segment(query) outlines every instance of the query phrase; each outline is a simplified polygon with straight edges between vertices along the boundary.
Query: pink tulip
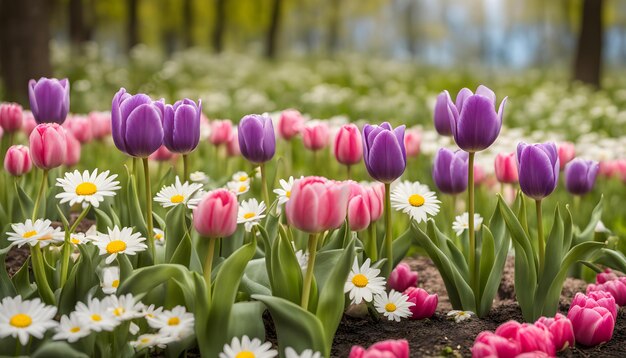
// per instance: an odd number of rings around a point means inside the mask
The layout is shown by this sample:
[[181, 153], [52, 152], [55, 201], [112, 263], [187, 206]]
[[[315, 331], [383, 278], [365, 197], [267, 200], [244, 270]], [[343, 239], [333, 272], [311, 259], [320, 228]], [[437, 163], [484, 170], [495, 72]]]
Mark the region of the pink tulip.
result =
[[29, 152], [29, 148], [25, 146], [21, 145], [14, 145], [9, 147], [6, 153], [4, 161], [4, 169], [8, 172], [13, 176], [18, 176], [29, 173], [32, 167], [32, 163]]
[[546, 353], [551, 356], [554, 356], [556, 351], [551, 334], [545, 325], [534, 325], [525, 323], [523, 324], [512, 320], [504, 323], [496, 329], [495, 334], [514, 341], [518, 343], [522, 353], [525, 352], [541, 351]]
[[496, 156], [494, 165], [495, 167], [495, 172], [497, 179], [500, 183], [508, 183], [510, 184], [518, 182], [518, 174], [516, 154], [514, 153], [500, 153]]
[[174, 153], [171, 152], [163, 145], [148, 157], [150, 158], [148, 159], [159, 162], [163, 162], [168, 161], [174, 158]]
[[407, 157], [416, 157], [420, 154], [421, 140], [421, 134], [418, 130], [414, 129], [409, 129], [405, 131], [404, 142]]
[[209, 137], [209, 141], [216, 146], [227, 143], [231, 138], [233, 134], [233, 126], [231, 120], [213, 120], [211, 123], [211, 132]]
[[29, 136], [37, 125], [38, 125], [31, 111], [25, 110], [23, 112], [23, 124], [22, 128], [24, 132], [27, 136]]
[[615, 318], [609, 310], [603, 307], [598, 306], [590, 308], [577, 305], [571, 306], [567, 316], [572, 323], [574, 330], [576, 341], [580, 344], [587, 346], [595, 346], [608, 341], [612, 338], [615, 322]]
[[203, 236], [213, 239], [226, 237], [232, 235], [236, 230], [237, 225], [238, 203], [235, 194], [225, 189], [217, 189], [207, 193], [197, 206], [193, 213], [193, 221], [195, 229]]
[[579, 306], [584, 308], [588, 308], [601, 307], [606, 308], [612, 315], [616, 320], [617, 316], [617, 306], [614, 297], [609, 293], [601, 290], [599, 291], [589, 291], [586, 295], [580, 292], [576, 294], [572, 301], [570, 308], [573, 306]]
[[616, 274], [612, 272], [612, 270], [607, 268], [603, 271], [605, 272], [598, 273], [596, 276], [596, 284], [602, 284], [608, 281], [613, 280], [619, 278]]
[[473, 347], [471, 348], [472, 356], [474, 358], [501, 357], [516, 357], [520, 352], [520, 348], [517, 342], [508, 339], [495, 334], [489, 331], [484, 331], [479, 333], [475, 340]]
[[368, 198], [361, 195], [357, 195], [349, 200], [348, 209], [348, 221], [350, 226], [350, 230], [355, 231], [361, 231], [365, 229], [369, 226], [370, 222], [370, 215], [369, 202]]
[[573, 143], [569, 142], [561, 142], [558, 146], [558, 154], [560, 165], [560, 169], [562, 170], [568, 162], [570, 162], [575, 156], [575, 147]]
[[80, 161], [81, 153], [81, 143], [75, 137], [71, 132], [66, 132], [66, 142], [67, 146], [65, 163], [64, 164], [69, 167], [76, 165]]
[[41, 169], [47, 170], [61, 166], [65, 163], [67, 152], [67, 142], [65, 129], [56, 123], [43, 123], [36, 126], [29, 136], [30, 148], [30, 155], [34, 165]]
[[290, 198], [287, 202], [285, 208], [288, 223], [300, 230], [310, 233], [319, 233], [330, 229], [334, 229], [341, 226], [346, 216], [349, 196], [349, 185], [342, 183], [338, 183], [327, 180], [326, 178], [310, 176], [296, 180], [293, 185]]
[[93, 138], [92, 128], [93, 126], [92, 122], [87, 116], [72, 115], [63, 123], [63, 127], [69, 132], [81, 143], [86, 143], [90, 142]]
[[474, 165], [474, 183], [477, 185], [481, 184], [485, 182], [487, 178], [487, 175], [483, 167], [476, 163]]
[[111, 114], [108, 112], [97, 112], [93, 111], [88, 114], [88, 118], [92, 128], [91, 129], [93, 139], [101, 140], [111, 134]]
[[301, 132], [304, 122], [304, 117], [296, 110], [291, 109], [282, 111], [278, 124], [278, 132], [281, 137], [286, 140], [290, 140]]
[[615, 171], [618, 176], [622, 181], [626, 183], [626, 160], [624, 159], [619, 159], [621, 160], [616, 160], [614, 163]]
[[383, 199], [384, 201], [385, 189], [384, 184], [379, 182], [374, 182], [376, 183], [371, 183], [364, 187], [369, 201], [370, 214], [370, 218], [371, 222], [375, 222], [380, 219], [383, 213], [384, 206]]
[[340, 128], [336, 135], [334, 143], [334, 154], [338, 162], [345, 165], [353, 165], [358, 163], [361, 161], [363, 153], [363, 146], [361, 133], [356, 125], [352, 124], [347, 124], [340, 127]]
[[428, 294], [428, 292], [421, 288], [413, 287], [408, 287], [403, 293], [409, 296], [408, 301], [413, 302], [415, 306], [409, 307], [413, 315], [409, 318], [418, 320], [432, 317], [436, 310], [438, 303], [438, 294]]
[[327, 146], [329, 142], [330, 132], [329, 128], [326, 122], [318, 121], [313, 121], [303, 128], [303, 141], [305, 148], [310, 150], [315, 151], [319, 150]]
[[235, 130], [231, 138], [227, 143], [227, 155], [230, 157], [236, 157], [240, 155], [241, 154], [240, 149], [238, 135], [237, 130]]
[[353, 346], [349, 354], [349, 358], [409, 358], [409, 346], [407, 340], [401, 339], [403, 340], [388, 340], [376, 343], [367, 349], [360, 346]]
[[553, 344], [558, 352], [574, 346], [575, 343], [573, 327], [571, 322], [568, 318], [558, 312], [554, 318], [540, 317], [535, 323], [535, 325], [543, 325], [551, 332]]
[[615, 303], [620, 306], [626, 306], [626, 277], [622, 277], [607, 281], [602, 284], [593, 285], [593, 284], [588, 285], [587, 290], [587, 294], [596, 291], [603, 291], [611, 294], [615, 300]]
[[418, 282], [418, 273], [411, 270], [410, 266], [405, 263], [400, 263], [393, 269], [388, 279], [388, 287], [397, 291], [402, 292], [411, 287], [416, 287]]
[[522, 353], [514, 357], [517, 358], [545, 358], [554, 357], [542, 351], [531, 351], [533, 352], [528, 352]]
[[4, 131], [8, 133], [12, 133], [18, 131], [22, 127], [23, 121], [23, 115], [22, 108], [19, 104], [13, 103], [0, 103], [0, 126]]

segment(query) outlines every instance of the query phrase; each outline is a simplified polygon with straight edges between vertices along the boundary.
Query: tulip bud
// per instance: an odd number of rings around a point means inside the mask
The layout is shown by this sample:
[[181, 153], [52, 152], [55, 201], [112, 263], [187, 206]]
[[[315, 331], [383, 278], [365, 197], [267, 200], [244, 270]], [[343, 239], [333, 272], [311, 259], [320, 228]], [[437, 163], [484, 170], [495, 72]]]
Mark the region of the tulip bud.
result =
[[517, 151], [518, 171], [520, 188], [526, 195], [536, 200], [541, 200], [553, 192], [557, 185], [559, 174], [559, 159], [557, 153], [556, 145], [553, 143], [534, 144], [530, 145], [522, 142], [518, 144]]
[[24, 132], [27, 136], [31, 136], [30, 135], [34, 129], [38, 124], [35, 119], [31, 111], [25, 110], [23, 112], [23, 126], [22, 128]]
[[358, 127], [353, 124], [348, 124], [341, 126], [336, 135], [334, 143], [334, 155], [338, 162], [345, 165], [353, 165], [358, 163], [362, 160], [363, 148], [362, 139]]
[[4, 166], [5, 170], [13, 176], [19, 177], [20, 176], [26, 174], [30, 171], [32, 167], [32, 163], [28, 147], [21, 145], [14, 145], [9, 147], [6, 153], [4, 161]]
[[422, 319], [429, 318], [433, 316], [436, 310], [438, 303], [438, 294], [428, 294], [428, 292], [421, 288], [413, 287], [408, 287], [403, 293], [409, 297], [407, 301], [415, 303], [413, 304], [415, 305], [409, 308], [412, 314], [411, 319]]
[[558, 146], [558, 155], [560, 163], [560, 168], [561, 170], [565, 168], [566, 164], [568, 164], [575, 156], [575, 147], [573, 143], [569, 142], [561, 142]]
[[68, 79], [59, 80], [54, 78], [50, 79], [43, 77], [36, 81], [32, 79], [28, 83], [30, 107], [37, 123], [55, 123], [62, 124], [65, 120], [69, 110], [70, 102], [70, 85]]
[[369, 198], [366, 189], [354, 181], [346, 181], [349, 187], [348, 212], [348, 221], [350, 226], [350, 230], [355, 231], [362, 231], [370, 225], [371, 220], [370, 215]]
[[607, 268], [602, 272], [597, 274], [596, 277], [596, 283], [598, 284], [602, 284], [608, 281], [613, 280], [618, 278], [618, 277], [611, 269]]
[[106, 137], [111, 134], [111, 114], [107, 112], [91, 112], [88, 114], [88, 118], [91, 124], [91, 128], [92, 134], [94, 139], [102, 139]]
[[73, 115], [66, 120], [63, 125], [66, 130], [70, 133], [81, 143], [86, 143], [90, 142], [93, 138], [92, 127], [93, 129], [92, 121], [88, 117], [84, 116]]
[[81, 153], [81, 143], [75, 137], [71, 132], [66, 132], [66, 142], [67, 146], [65, 164], [66, 166], [71, 167], [75, 165], [80, 161]]
[[603, 307], [597, 306], [590, 308], [577, 305], [572, 305], [569, 310], [567, 317], [572, 323], [574, 330], [576, 342], [586, 346], [595, 346], [608, 341], [612, 338], [615, 322], [615, 318], [609, 310]]
[[310, 121], [303, 129], [303, 143], [305, 147], [310, 150], [315, 151], [322, 149], [329, 144], [330, 134], [330, 130], [326, 122], [318, 121]]
[[520, 348], [516, 341], [510, 340], [488, 331], [484, 331], [479, 333], [475, 340], [474, 344], [471, 350], [473, 358], [512, 357], [517, 357], [520, 352]]
[[512, 184], [518, 182], [518, 171], [515, 153], [500, 153], [496, 156], [494, 165], [495, 169], [496, 179], [501, 183], [505, 183]]
[[353, 346], [350, 351], [349, 358], [409, 358], [409, 348], [408, 341], [403, 339], [401, 340], [388, 340], [376, 343], [366, 349], [360, 346]]
[[383, 213], [384, 205], [385, 188], [383, 183], [370, 183], [363, 187], [368, 198], [368, 203], [370, 210], [370, 221], [375, 222], [380, 219]]
[[235, 129], [235, 132], [231, 137], [226, 146], [227, 150], [227, 155], [230, 157], [236, 157], [241, 155], [240, 147], [239, 142], [238, 133]]
[[231, 235], [236, 231], [238, 210], [239, 206], [235, 194], [225, 189], [217, 189], [207, 193], [194, 210], [193, 215], [193, 221], [195, 229], [203, 236], [211, 239], [227, 237]]
[[233, 128], [231, 120], [213, 120], [211, 123], [211, 130], [209, 140], [213, 145], [218, 146], [222, 144], [226, 144], [231, 138], [233, 134]]
[[404, 143], [407, 157], [416, 157], [420, 154], [421, 139], [421, 135], [418, 130], [412, 129], [414, 130], [408, 130], [405, 132]]
[[583, 195], [589, 192], [593, 189], [599, 169], [599, 165], [598, 162], [592, 161], [588, 161], [578, 158], [576, 158], [565, 165], [565, 185], [568, 192], [577, 195]]
[[574, 346], [575, 343], [573, 327], [571, 322], [568, 318], [558, 312], [554, 318], [541, 317], [536, 321], [535, 325], [544, 325], [548, 329], [552, 336], [553, 343], [557, 351], [561, 351]]
[[172, 153], [186, 154], [195, 150], [199, 142], [200, 136], [200, 120], [202, 108], [201, 100], [198, 100], [198, 104], [189, 99], [178, 100], [174, 105], [166, 105], [163, 120], [163, 143]]
[[302, 129], [304, 123], [304, 119], [298, 110], [284, 110], [281, 114], [278, 125], [278, 130], [279, 134], [282, 138], [286, 140], [290, 140], [298, 134], [299, 134]]
[[401, 176], [406, 168], [406, 154], [404, 144], [404, 136], [405, 126], [403, 125], [398, 127], [394, 130], [389, 123], [385, 122], [379, 126], [374, 126], [366, 124], [363, 130], [364, 152], [364, 159], [367, 170], [371, 177], [381, 182], [389, 184]]
[[593, 291], [593, 287], [589, 288], [588, 286], [588, 291], [587, 295], [579, 292], [575, 295], [570, 306], [570, 308], [573, 306], [578, 306], [586, 308], [602, 307], [607, 309], [612, 315], [615, 320], [617, 317], [617, 307], [615, 299], [610, 293], [601, 290], [597, 291]]
[[2, 103], [0, 106], [0, 126], [4, 131], [8, 133], [12, 133], [18, 131], [22, 127], [23, 121], [23, 113], [22, 108], [19, 104], [13, 103]]
[[440, 191], [447, 194], [458, 194], [466, 190], [468, 182], [468, 160], [469, 156], [467, 152], [461, 151], [452, 152], [451, 150], [442, 147], [437, 153], [434, 160], [433, 170], [432, 174], [434, 182]]
[[456, 107], [452, 101], [448, 91], [445, 90], [439, 94], [436, 100], [433, 119], [436, 131], [441, 135], [446, 136], [452, 136], [452, 125], [458, 117], [458, 112]]
[[272, 159], [275, 153], [276, 143], [275, 135], [271, 118], [266, 114], [261, 115], [255, 114], [251, 114], [243, 117], [238, 126], [238, 140], [241, 153], [246, 159], [255, 164], [264, 163]]
[[598, 291], [603, 291], [609, 293], [614, 299], [616, 304], [620, 306], [626, 306], [626, 276], [621, 278], [615, 279], [607, 281], [602, 284], [595, 285], [591, 284], [587, 286], [587, 294]]
[[411, 270], [410, 266], [405, 263], [400, 263], [393, 269], [388, 279], [388, 284], [389, 288], [393, 289], [400, 292], [403, 292], [410, 287], [416, 287], [418, 280], [418, 273]]
[[67, 146], [66, 133], [65, 129], [56, 123], [44, 123], [36, 126], [29, 136], [30, 148], [30, 155], [34, 165], [40, 169], [49, 170], [60, 166], [65, 163], [67, 151]]

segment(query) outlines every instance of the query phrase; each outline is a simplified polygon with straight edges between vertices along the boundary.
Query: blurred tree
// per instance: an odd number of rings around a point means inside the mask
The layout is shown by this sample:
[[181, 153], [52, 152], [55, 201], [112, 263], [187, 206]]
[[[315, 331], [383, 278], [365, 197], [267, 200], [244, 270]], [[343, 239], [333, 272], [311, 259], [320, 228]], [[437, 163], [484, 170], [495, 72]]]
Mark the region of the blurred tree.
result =
[[73, 47], [78, 47], [84, 42], [88, 40], [88, 35], [86, 29], [84, 18], [84, 11], [83, 0], [70, 0], [68, 4], [69, 16], [69, 36], [71, 43]]
[[282, 0], [273, 0], [271, 12], [270, 22], [266, 37], [266, 50], [265, 54], [267, 58], [274, 59], [276, 56], [278, 43], [278, 37], [280, 24]]
[[0, 0], [0, 75], [2, 79], [5, 92], [5, 100], [18, 102], [24, 105], [28, 104], [28, 79], [44, 76], [50, 76], [52, 72], [50, 61], [49, 46], [50, 37], [49, 18], [52, 9], [51, 2], [47, 0]]
[[193, 0], [184, 0], [183, 5], [183, 41], [185, 47], [191, 47], [194, 45], [193, 40], [192, 31], [194, 19], [193, 16], [194, 11], [193, 6]]
[[213, 31], [212, 36], [212, 44], [213, 50], [217, 53], [222, 52], [223, 48], [225, 31], [226, 23], [226, 0], [214, 0], [215, 4], [215, 14]]
[[138, 27], [139, 23], [138, 14], [138, 10], [139, 0], [127, 0], [127, 49], [130, 50], [139, 43], [138, 35]]
[[602, 61], [603, 27], [603, 8], [604, 0], [583, 0], [582, 18], [577, 50], [574, 67], [574, 79], [594, 86], [599, 88], [600, 84]]
[[329, 0], [330, 2], [328, 17], [328, 27], [327, 50], [328, 54], [332, 57], [337, 51], [339, 47], [339, 38], [341, 18], [341, 8], [342, 0]]

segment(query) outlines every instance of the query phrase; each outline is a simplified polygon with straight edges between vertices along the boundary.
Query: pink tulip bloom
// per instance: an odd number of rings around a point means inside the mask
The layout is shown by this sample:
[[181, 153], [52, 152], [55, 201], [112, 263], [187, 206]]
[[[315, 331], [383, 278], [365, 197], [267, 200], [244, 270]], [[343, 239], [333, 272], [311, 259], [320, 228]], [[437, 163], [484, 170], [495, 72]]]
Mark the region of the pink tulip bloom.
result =
[[86, 143], [90, 142], [93, 138], [92, 127], [93, 127], [92, 122], [88, 117], [84, 116], [76, 115], [72, 115], [63, 123], [63, 127], [69, 132], [73, 134], [76, 139], [81, 143]]
[[484, 331], [479, 333], [475, 340], [474, 344], [471, 350], [473, 358], [502, 357], [516, 357], [520, 352], [520, 348], [517, 342], [497, 335], [489, 331]]
[[282, 138], [289, 141], [300, 133], [302, 129], [304, 122], [304, 118], [299, 111], [293, 109], [289, 109], [282, 112], [278, 122], [278, 132], [281, 137]]
[[81, 143], [75, 137], [71, 132], [66, 132], [66, 140], [67, 146], [65, 163], [64, 164], [69, 167], [76, 165], [80, 161], [81, 153]]
[[12, 133], [17, 131], [22, 128], [23, 120], [23, 113], [22, 108], [19, 104], [13, 103], [0, 103], [0, 126], [4, 131], [8, 133]]
[[88, 118], [91, 125], [91, 130], [93, 139], [103, 139], [111, 134], [111, 114], [108, 112], [97, 112], [93, 111], [88, 114]]
[[438, 303], [438, 294], [428, 294], [428, 292], [421, 288], [413, 287], [409, 287], [403, 293], [409, 296], [408, 302], [414, 302], [414, 306], [410, 307], [412, 314], [411, 319], [422, 319], [429, 318], [433, 316], [436, 310]]
[[361, 195], [357, 195], [349, 200], [348, 209], [348, 221], [350, 226], [350, 230], [355, 231], [361, 231], [367, 228], [370, 224], [370, 215], [369, 202], [368, 198]]
[[407, 340], [401, 339], [403, 340], [388, 340], [376, 343], [366, 349], [360, 346], [353, 346], [349, 354], [349, 358], [409, 358], [409, 346]]
[[626, 161], [625, 159], [621, 159], [614, 162], [615, 169], [616, 173], [621, 180], [626, 183]]
[[384, 207], [384, 202], [385, 188], [383, 183], [379, 182], [371, 183], [364, 187], [369, 201], [370, 214], [370, 218], [371, 222], [375, 222], [380, 219], [383, 213]]
[[311, 121], [308, 125], [304, 127], [303, 132], [303, 141], [305, 148], [310, 150], [315, 151], [322, 149], [329, 144], [330, 135], [330, 131], [328, 126], [326, 122], [318, 121]]
[[421, 140], [421, 134], [418, 130], [414, 129], [409, 129], [405, 131], [404, 142], [407, 157], [416, 157], [420, 154]]
[[621, 278], [615, 279], [607, 281], [602, 284], [595, 285], [591, 284], [587, 286], [587, 294], [596, 291], [602, 291], [607, 292], [611, 294], [615, 300], [615, 303], [619, 306], [626, 306], [626, 276]]
[[535, 325], [543, 325], [551, 332], [553, 344], [558, 352], [574, 346], [575, 342], [574, 335], [573, 326], [570, 320], [558, 312], [554, 318], [540, 317], [535, 323]]
[[487, 175], [483, 167], [476, 163], [474, 165], [474, 183], [477, 185], [481, 184], [485, 182], [487, 178]]
[[27, 136], [29, 136], [37, 125], [38, 125], [31, 111], [25, 110], [23, 112], [23, 126], [22, 128], [24, 132]]
[[154, 161], [163, 162], [168, 161], [174, 158], [174, 153], [170, 152], [163, 144], [162, 146], [149, 156], [149, 159]]
[[516, 183], [518, 180], [518, 174], [516, 154], [514, 153], [500, 153], [496, 156], [494, 165], [495, 167], [495, 172], [497, 180], [501, 183]]
[[612, 272], [612, 270], [607, 268], [603, 271], [605, 272], [598, 273], [596, 276], [596, 284], [602, 284], [608, 281], [613, 280], [619, 278], [616, 274]]
[[616, 320], [617, 316], [617, 306], [614, 297], [609, 293], [601, 290], [599, 291], [589, 291], [589, 286], [587, 295], [579, 292], [575, 296], [572, 301], [570, 308], [570, 310], [572, 306], [580, 306], [584, 308], [588, 308], [601, 307], [606, 308], [612, 315]]
[[235, 130], [232, 137], [231, 138], [227, 143], [227, 155], [230, 157], [236, 157], [241, 155], [237, 130]]
[[237, 217], [239, 205], [235, 194], [225, 189], [218, 189], [208, 192], [202, 199], [193, 213], [193, 221], [195, 229], [203, 236], [211, 239], [227, 237], [231, 235], [236, 231], [237, 223]]
[[339, 228], [343, 223], [346, 216], [349, 196], [349, 186], [344, 183], [338, 183], [327, 180], [326, 178], [310, 176], [296, 180], [293, 185], [290, 198], [287, 202], [285, 208], [287, 219], [290, 225], [300, 230], [310, 233], [319, 233], [331, 229]]
[[576, 305], [577, 306], [571, 306], [567, 316], [572, 323], [574, 330], [576, 341], [580, 344], [587, 346], [595, 346], [608, 341], [612, 338], [615, 323], [615, 319], [610, 311], [603, 307], [598, 306], [590, 308]]
[[405, 263], [400, 263], [393, 269], [388, 279], [388, 287], [397, 291], [402, 292], [411, 287], [416, 287], [418, 282], [418, 273], [411, 270], [410, 266]]
[[334, 155], [338, 162], [345, 165], [353, 165], [358, 163], [361, 161], [363, 154], [363, 146], [361, 133], [355, 124], [346, 124], [340, 128], [336, 135], [334, 143]]
[[573, 143], [569, 142], [561, 142], [558, 146], [558, 154], [560, 165], [560, 170], [564, 169], [565, 165], [572, 160], [575, 156], [575, 147]]
[[554, 357], [542, 351], [531, 351], [533, 352], [528, 352], [522, 353], [514, 357], [517, 358], [545, 358]]
[[518, 343], [522, 353], [525, 352], [541, 351], [546, 353], [551, 356], [554, 356], [556, 351], [554, 344], [552, 340], [552, 335], [545, 325], [534, 325], [525, 323], [523, 324], [512, 320], [504, 323], [496, 329], [495, 334], [514, 341]]
[[4, 166], [5, 170], [13, 176], [18, 176], [29, 173], [32, 167], [32, 163], [28, 147], [21, 145], [14, 145], [9, 147], [6, 153], [4, 161]]
[[233, 135], [233, 126], [231, 120], [213, 120], [211, 123], [211, 132], [209, 137], [209, 141], [214, 145], [217, 146], [228, 143]]
[[36, 126], [29, 136], [30, 148], [30, 155], [34, 165], [41, 169], [47, 170], [55, 168], [65, 164], [67, 152], [67, 142], [65, 129], [56, 123], [43, 123]]

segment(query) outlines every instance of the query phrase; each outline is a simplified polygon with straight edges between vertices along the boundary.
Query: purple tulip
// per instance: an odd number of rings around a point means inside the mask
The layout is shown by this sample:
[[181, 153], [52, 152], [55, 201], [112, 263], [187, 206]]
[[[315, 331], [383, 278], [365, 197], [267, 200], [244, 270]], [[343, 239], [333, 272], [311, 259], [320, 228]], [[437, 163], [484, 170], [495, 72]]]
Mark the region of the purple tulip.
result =
[[199, 142], [200, 134], [200, 119], [202, 108], [201, 100], [198, 100], [198, 104], [189, 99], [178, 100], [174, 105], [165, 105], [165, 110], [163, 120], [163, 133], [164, 131], [163, 143], [171, 152], [175, 153], [186, 154], [195, 150]]
[[406, 153], [404, 145], [404, 138], [405, 126], [403, 125], [398, 127], [394, 130], [388, 122], [384, 122], [379, 126], [366, 124], [363, 129], [364, 155], [364, 161], [368, 172], [372, 178], [384, 183], [390, 183], [400, 177], [403, 173], [406, 167]]
[[517, 151], [518, 170], [519, 182], [522, 192], [528, 196], [536, 200], [540, 200], [552, 193], [557, 186], [559, 174], [559, 160], [557, 150], [555, 143], [551, 142], [530, 145], [526, 143], [522, 142], [518, 144]]
[[275, 153], [276, 142], [272, 119], [267, 115], [252, 114], [243, 117], [240, 122], [238, 128], [238, 137], [241, 154], [252, 163], [258, 164], [266, 162], [272, 159]]
[[31, 79], [28, 84], [29, 94], [29, 100], [32, 113], [35, 119], [38, 124], [45, 123], [55, 123], [62, 124], [65, 120], [69, 111], [70, 101], [70, 85], [68, 79], [59, 80], [54, 78], [41, 77], [38, 81]]
[[468, 183], [468, 163], [469, 153], [459, 150], [454, 152], [445, 148], [441, 148], [437, 153], [434, 160], [433, 173], [432, 171], [433, 180], [440, 191], [447, 194], [458, 194], [466, 190]]
[[114, 97], [112, 103], [111, 117], [112, 135], [114, 142], [118, 149], [127, 154], [134, 157], [147, 157], [158, 149], [163, 144], [163, 117], [165, 110], [165, 106], [162, 101], [155, 102], [148, 96], [144, 94], [131, 95], [122, 87]]
[[[493, 144], [499, 134], [502, 124], [503, 113], [507, 98], [504, 98], [500, 105], [497, 114], [495, 110], [496, 97], [493, 91], [486, 87], [481, 85], [477, 89], [475, 94], [466, 88], [462, 89], [457, 96], [456, 101], [456, 108], [458, 112], [458, 116], [450, 115], [452, 132], [458, 146], [465, 151], [470, 152], [476, 152], [484, 150]], [[453, 110], [449, 111], [453, 114]]]
[[599, 168], [598, 162], [585, 160], [577, 158], [568, 163], [565, 167], [564, 173], [565, 175], [565, 185], [568, 192], [577, 195], [583, 195], [591, 191], [595, 183]]
[[446, 136], [452, 136], [452, 128], [451, 126], [458, 117], [458, 113], [457, 109], [455, 105], [452, 101], [448, 91], [445, 90], [439, 94], [436, 101], [434, 112], [434, 123], [436, 131], [441, 135]]

